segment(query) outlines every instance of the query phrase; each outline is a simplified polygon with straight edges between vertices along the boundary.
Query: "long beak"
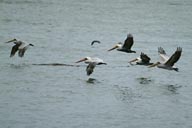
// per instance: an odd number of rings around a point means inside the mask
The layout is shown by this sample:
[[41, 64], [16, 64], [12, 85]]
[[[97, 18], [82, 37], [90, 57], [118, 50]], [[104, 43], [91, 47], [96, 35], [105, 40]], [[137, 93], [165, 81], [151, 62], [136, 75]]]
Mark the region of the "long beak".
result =
[[109, 51], [111, 51], [119, 47], [116, 45], [114, 47], [108, 50]]
[[76, 63], [78, 63], [86, 60], [88, 59], [84, 58], [80, 60], [75, 62]]
[[158, 62], [151, 65], [147, 67], [150, 68], [157, 66], [159, 63]]
[[15, 39], [11, 39], [13, 40], [10, 40], [4, 43], [8, 43], [13, 42], [18, 40]]
[[131, 64], [133, 62], [137, 61], [139, 59], [135, 58], [137, 59], [134, 59], [128, 62]]

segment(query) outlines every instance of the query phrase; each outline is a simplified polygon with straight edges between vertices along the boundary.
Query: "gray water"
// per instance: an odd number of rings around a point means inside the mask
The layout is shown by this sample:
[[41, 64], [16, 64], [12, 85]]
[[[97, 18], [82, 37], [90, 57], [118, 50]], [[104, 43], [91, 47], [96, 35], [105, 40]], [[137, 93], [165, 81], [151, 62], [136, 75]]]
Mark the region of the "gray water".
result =
[[[0, 73], [0, 127], [3, 128], [129, 128], [192, 128], [192, 110], [192, 89], [191, 80], [192, 72], [191, 65], [192, 61], [191, 57], [192, 51], [192, 0], [186, 0], [100, 0], [53, 0], [0, 0]], [[148, 54], [154, 63], [159, 60], [157, 49], [159, 46], [163, 47], [170, 56], [178, 46], [183, 47], [183, 52], [181, 58], [176, 65], [179, 69], [179, 72], [171, 71], [155, 68], [149, 68], [142, 66], [132, 66], [128, 64], [128, 61], [139, 56], [141, 51]], [[20, 58], [16, 55], [9, 59], [10, 50], [13, 44], [5, 44], [4, 42], [14, 38], [36, 45], [26, 52], [24, 58]], [[138, 52], [135, 54], [128, 54], [116, 51], [106, 52], [117, 42], [124, 41], [128, 33], [132, 33], [134, 37], [135, 43], [132, 49]], [[76, 64], [74, 62], [86, 56], [97, 57], [101, 58], [109, 64], [97, 66], [91, 76], [86, 76], [86, 63]], [[56, 63], [75, 65], [73, 66], [41, 66], [32, 64], [49, 64]], [[102, 44], [89, 45], [94, 40], [100, 40]]]

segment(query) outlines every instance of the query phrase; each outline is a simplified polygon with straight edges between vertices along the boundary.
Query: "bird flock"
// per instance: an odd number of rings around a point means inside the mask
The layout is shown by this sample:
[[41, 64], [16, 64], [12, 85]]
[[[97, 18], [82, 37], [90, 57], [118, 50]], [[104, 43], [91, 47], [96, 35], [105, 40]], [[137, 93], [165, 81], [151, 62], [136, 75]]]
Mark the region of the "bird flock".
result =
[[[148, 66], [149, 68], [157, 66], [159, 68], [170, 70], [178, 71], [178, 68], [173, 65], [180, 59], [182, 51], [182, 49], [181, 47], [177, 47], [175, 53], [172, 54], [172, 56], [168, 57], [165, 51], [162, 47], [159, 47], [158, 49], [158, 53], [161, 59], [161, 60], [155, 63], [150, 62], [151, 60], [151, 58], [146, 54], [142, 52], [141, 52], [140, 56], [128, 62], [132, 65], [134, 64], [139, 65]], [[135, 53], [137, 52], [131, 49], [134, 43], [134, 39], [132, 34], [128, 34], [126, 39], [125, 39], [124, 43], [120, 42], [118, 42], [115, 46], [108, 50], [109, 51], [111, 51], [115, 49], [118, 51], [124, 52], [127, 53]], [[77, 63], [84, 62], [87, 64], [88, 64], [86, 68], [86, 72], [88, 76], [92, 74], [97, 64], [98, 65], [108, 65], [102, 59], [95, 57], [86, 57], [74, 62]], [[21, 41], [18, 41], [17, 39], [13, 39], [4, 43], [11, 43], [11, 42], [15, 44], [12, 48], [11, 50], [10, 57], [13, 57], [16, 53], [17, 51], [19, 57], [23, 57], [26, 51], [30, 46], [35, 46], [32, 44], [27, 44]], [[101, 42], [97, 40], [93, 40], [90, 45], [94, 45], [96, 43], [100, 44]], [[59, 65], [58, 63], [57, 65]]]

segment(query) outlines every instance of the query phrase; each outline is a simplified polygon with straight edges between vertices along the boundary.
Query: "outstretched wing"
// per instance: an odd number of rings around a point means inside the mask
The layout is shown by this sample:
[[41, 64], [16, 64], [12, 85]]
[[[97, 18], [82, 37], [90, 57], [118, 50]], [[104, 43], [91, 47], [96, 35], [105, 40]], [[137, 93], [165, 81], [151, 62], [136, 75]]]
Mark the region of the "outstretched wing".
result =
[[25, 52], [27, 48], [25, 46], [23, 49], [19, 49], [18, 55], [20, 56], [18, 57], [23, 57]]
[[145, 54], [141, 52], [140, 57], [142, 60], [142, 62], [147, 63], [149, 63], [150, 59], [150, 57], [149, 57]]
[[182, 52], [182, 48], [181, 47], [177, 47], [177, 50], [175, 52], [169, 59], [165, 64], [165, 65], [172, 66], [179, 60]]
[[124, 42], [124, 44], [122, 48], [125, 49], [131, 49], [132, 46], [134, 42], [133, 37], [131, 34], [129, 34]]
[[86, 71], [88, 76], [92, 74], [96, 65], [96, 63], [92, 62], [93, 63], [88, 63], [90, 64], [86, 67]]
[[161, 47], [160, 48], [159, 46], [158, 51], [160, 58], [163, 62], [164, 64], [169, 58], [166, 53], [164, 49]]
[[92, 45], [95, 43], [101, 43], [101, 42], [97, 40], [93, 40], [91, 44]]
[[17, 52], [20, 45], [17, 44], [13, 46], [11, 52], [10, 57], [14, 56], [16, 52]]

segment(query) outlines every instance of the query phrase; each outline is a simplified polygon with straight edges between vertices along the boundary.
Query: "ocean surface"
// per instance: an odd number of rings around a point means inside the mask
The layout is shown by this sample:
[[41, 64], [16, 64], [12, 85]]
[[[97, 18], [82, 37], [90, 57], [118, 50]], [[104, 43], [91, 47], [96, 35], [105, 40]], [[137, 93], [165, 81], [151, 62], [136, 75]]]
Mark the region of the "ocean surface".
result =
[[[192, 70], [191, 66], [192, 62], [192, 0], [91, 0], [0, 0], [0, 109], [0, 127], [3, 128], [192, 128]], [[152, 62], [157, 62], [159, 58], [157, 51], [157, 47], [163, 47], [168, 55], [172, 55], [179, 46], [183, 49], [182, 56], [175, 66], [179, 67], [179, 72], [165, 70], [157, 68], [149, 68], [145, 66], [131, 65], [127, 62], [137, 57], [143, 52], [150, 56]], [[14, 38], [35, 45], [26, 51], [24, 58], [19, 58], [17, 54], [11, 58], [9, 56], [13, 43], [3, 43]], [[115, 45], [118, 42], [122, 42], [126, 39], [128, 32], [134, 36], [134, 44], [132, 48], [138, 53], [128, 54], [114, 50], [110, 52], [106, 51]], [[87, 56], [98, 57], [104, 60], [108, 64], [96, 66], [94, 72], [89, 76], [86, 75], [86, 63], [74, 63], [78, 60]], [[100, 44], [91, 45], [92, 40], [100, 40]], [[60, 65], [56, 66], [48, 65], [53, 63], [66, 64], [66, 66]]]

